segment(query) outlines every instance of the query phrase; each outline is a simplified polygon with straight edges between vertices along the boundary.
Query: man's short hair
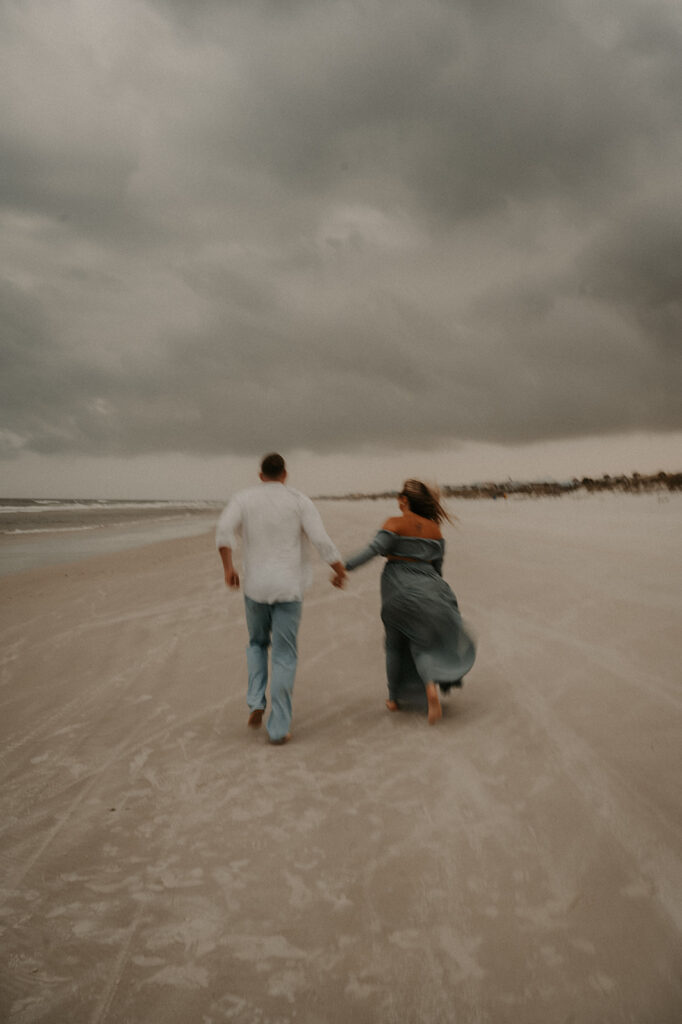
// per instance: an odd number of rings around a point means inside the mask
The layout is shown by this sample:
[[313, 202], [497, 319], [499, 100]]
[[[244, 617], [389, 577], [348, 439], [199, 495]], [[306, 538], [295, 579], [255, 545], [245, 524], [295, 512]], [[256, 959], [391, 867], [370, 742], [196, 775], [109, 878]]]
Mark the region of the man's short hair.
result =
[[278, 479], [286, 470], [285, 460], [279, 453], [270, 453], [263, 458], [261, 464], [261, 473], [269, 479]]

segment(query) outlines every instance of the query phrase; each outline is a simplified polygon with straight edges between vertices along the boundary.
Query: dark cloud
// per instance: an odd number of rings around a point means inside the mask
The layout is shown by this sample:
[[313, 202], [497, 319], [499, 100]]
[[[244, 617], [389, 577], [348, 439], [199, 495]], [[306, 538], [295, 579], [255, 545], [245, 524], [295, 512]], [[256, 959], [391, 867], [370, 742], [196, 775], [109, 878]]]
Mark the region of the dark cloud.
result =
[[258, 453], [277, 436], [282, 447], [344, 452], [369, 441], [414, 447], [450, 438], [515, 441], [634, 429], [680, 429], [680, 187], [678, 183], [681, 19], [675, 3], [624, 1], [620, 4], [403, 0], [393, 3], [125, 1], [86, 20], [82, 5], [17, 3], [0, 8], [4, 164], [0, 192], [7, 263], [2, 293], [3, 435], [8, 450], [121, 454], [154, 451]]
[[633, 211], [626, 221], [617, 223], [603, 235], [587, 253], [584, 263], [583, 283], [586, 293], [619, 311], [624, 321], [636, 321], [647, 339], [664, 347], [673, 356], [682, 357], [682, 208], [676, 203], [670, 206], [659, 205]]

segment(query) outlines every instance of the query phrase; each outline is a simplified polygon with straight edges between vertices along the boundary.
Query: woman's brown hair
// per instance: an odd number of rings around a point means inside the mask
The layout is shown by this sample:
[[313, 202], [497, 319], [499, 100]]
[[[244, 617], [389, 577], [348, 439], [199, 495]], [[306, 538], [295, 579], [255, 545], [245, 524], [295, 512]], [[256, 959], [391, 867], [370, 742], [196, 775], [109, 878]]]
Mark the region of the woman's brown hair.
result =
[[444, 521], [453, 522], [440, 501], [440, 492], [438, 488], [428, 486], [417, 479], [407, 479], [399, 496], [404, 496], [407, 500], [410, 510], [417, 515], [435, 522], [439, 524]]

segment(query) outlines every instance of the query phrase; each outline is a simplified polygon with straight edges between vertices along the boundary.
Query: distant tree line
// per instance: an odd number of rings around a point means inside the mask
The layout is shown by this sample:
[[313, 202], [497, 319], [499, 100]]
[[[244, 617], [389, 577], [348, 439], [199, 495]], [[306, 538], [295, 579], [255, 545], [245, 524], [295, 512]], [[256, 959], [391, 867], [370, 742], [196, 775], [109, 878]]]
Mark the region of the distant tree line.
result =
[[[682, 473], [670, 473], [661, 471], [655, 474], [644, 475], [634, 472], [630, 475], [613, 476], [606, 474], [599, 478], [583, 477], [561, 482], [551, 480], [539, 481], [518, 481], [490, 482], [454, 485], [441, 485], [442, 496], [468, 499], [503, 499], [513, 495], [533, 497], [558, 496], [582, 490], [591, 493], [607, 491], [634, 494], [651, 492], [682, 491]], [[374, 500], [397, 497], [397, 490], [378, 493], [349, 493], [345, 495], [333, 495], [320, 496], [318, 500]]]
[[468, 485], [446, 485], [441, 489], [445, 497], [471, 498], [504, 498], [511, 495], [522, 495], [534, 497], [551, 496], [557, 497], [565, 494], [583, 490], [589, 493], [600, 492], [640, 493], [660, 491], [682, 491], [682, 473], [669, 473], [661, 471], [656, 474], [644, 475], [635, 472], [630, 475], [613, 476], [606, 474], [599, 478], [585, 477], [581, 479], [575, 477], [568, 481], [514, 481], [477, 483]]

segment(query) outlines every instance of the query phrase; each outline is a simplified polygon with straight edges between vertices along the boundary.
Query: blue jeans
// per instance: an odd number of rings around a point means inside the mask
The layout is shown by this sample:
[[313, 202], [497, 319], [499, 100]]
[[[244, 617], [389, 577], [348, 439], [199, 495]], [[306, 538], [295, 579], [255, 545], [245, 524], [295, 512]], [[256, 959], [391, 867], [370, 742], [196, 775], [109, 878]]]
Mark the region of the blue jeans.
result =
[[272, 647], [272, 667], [270, 683], [271, 711], [267, 721], [268, 734], [272, 740], [280, 740], [288, 733], [292, 714], [292, 695], [297, 662], [297, 634], [301, 616], [302, 602], [296, 601], [268, 604], [255, 601], [245, 595], [246, 620], [249, 637], [247, 649], [248, 682], [247, 701], [250, 710], [266, 707], [266, 691], [268, 680], [268, 647]]

